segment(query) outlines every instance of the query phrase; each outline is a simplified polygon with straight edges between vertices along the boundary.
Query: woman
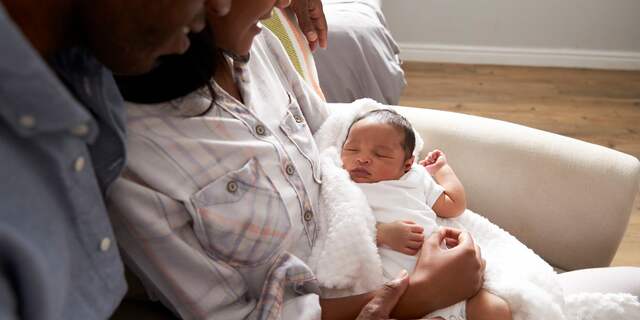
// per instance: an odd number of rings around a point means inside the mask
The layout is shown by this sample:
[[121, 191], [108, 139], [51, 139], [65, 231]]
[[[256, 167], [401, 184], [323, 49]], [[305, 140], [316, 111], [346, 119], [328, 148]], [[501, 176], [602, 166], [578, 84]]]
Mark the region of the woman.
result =
[[[193, 37], [193, 48], [185, 59], [172, 58], [151, 74], [135, 78], [120, 79], [120, 86], [126, 99], [146, 103], [129, 105], [128, 168], [110, 191], [109, 200], [113, 225], [127, 265], [143, 280], [149, 291], [183, 318], [239, 319], [244, 318], [316, 318], [320, 315], [330, 319], [353, 318], [374, 295], [371, 291], [351, 297], [319, 301], [317, 283], [306, 263], [319, 231], [317, 221], [320, 183], [322, 179], [316, 145], [311, 136], [327, 116], [326, 106], [298, 76], [277, 39], [259, 25], [259, 20], [268, 17], [273, 6], [286, 7], [289, 1], [263, 0], [236, 0], [227, 16], [210, 15], [210, 32]], [[415, 272], [410, 277], [410, 285], [396, 308], [398, 316], [413, 316], [410, 306], [415, 303], [429, 304], [434, 310], [470, 297], [481, 285], [482, 263], [477, 250], [468, 234], [445, 230], [426, 241]], [[438, 248], [443, 238], [455, 238], [459, 245], [445, 254]]]

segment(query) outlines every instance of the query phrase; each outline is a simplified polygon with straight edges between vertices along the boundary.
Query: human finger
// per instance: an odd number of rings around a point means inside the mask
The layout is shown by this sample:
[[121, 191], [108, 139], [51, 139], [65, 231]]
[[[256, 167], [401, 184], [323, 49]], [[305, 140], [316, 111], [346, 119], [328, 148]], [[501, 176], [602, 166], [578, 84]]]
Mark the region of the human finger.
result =
[[406, 248], [413, 249], [418, 249], [422, 247], [422, 242], [420, 241], [415, 241], [411, 240], [406, 242]]
[[424, 235], [420, 233], [413, 233], [409, 235], [408, 238], [411, 241], [416, 241], [422, 243], [424, 240]]
[[444, 240], [448, 248], [451, 248], [457, 246], [459, 242], [458, 241], [457, 239], [451, 238], [445, 238]]
[[458, 241], [461, 241], [460, 236], [464, 233], [462, 230], [454, 228], [446, 227], [440, 227], [437, 232], [438, 237], [440, 241], [439, 242], [447, 238], [458, 239]]
[[377, 291], [374, 297], [362, 310], [356, 319], [357, 320], [379, 320], [388, 319], [391, 312], [399, 300], [406, 290], [409, 284], [409, 280], [408, 273], [403, 269], [400, 274], [393, 280], [386, 283], [381, 289]]
[[318, 40], [318, 36], [316, 32], [310, 14], [309, 5], [309, 0], [293, 0], [290, 5], [298, 21], [298, 23], [302, 32], [307, 39], [310, 48], [315, 47], [314, 43]]
[[422, 226], [418, 225], [411, 225], [410, 228], [411, 232], [416, 233], [423, 233], [424, 229]]
[[415, 249], [411, 248], [404, 248], [400, 250], [401, 253], [412, 256], [416, 255], [419, 251], [420, 248]]
[[326, 49], [328, 41], [328, 27], [321, 0], [310, 0], [309, 6], [310, 14], [312, 20], [318, 37], [318, 42], [321, 47]]
[[486, 262], [482, 255], [480, 246], [476, 245], [475, 246], [476, 258], [479, 262], [480, 264], [480, 268], [483, 274], [486, 267]]

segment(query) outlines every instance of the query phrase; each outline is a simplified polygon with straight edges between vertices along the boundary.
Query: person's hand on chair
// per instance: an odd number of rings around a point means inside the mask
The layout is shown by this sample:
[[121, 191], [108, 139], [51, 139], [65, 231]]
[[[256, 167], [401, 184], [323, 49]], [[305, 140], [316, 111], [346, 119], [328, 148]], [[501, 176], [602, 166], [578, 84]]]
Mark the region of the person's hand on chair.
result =
[[323, 48], [327, 48], [327, 24], [321, 0], [292, 0], [290, 6], [295, 14], [301, 29], [307, 40], [312, 51], [316, 49], [318, 45]]

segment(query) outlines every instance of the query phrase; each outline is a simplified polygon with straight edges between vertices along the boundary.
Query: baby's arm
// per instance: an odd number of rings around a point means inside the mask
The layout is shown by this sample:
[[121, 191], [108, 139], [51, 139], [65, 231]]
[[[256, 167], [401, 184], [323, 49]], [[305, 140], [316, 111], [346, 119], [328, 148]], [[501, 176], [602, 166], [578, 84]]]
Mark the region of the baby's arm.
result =
[[377, 236], [377, 246], [385, 245], [396, 251], [409, 255], [416, 255], [421, 248], [424, 240], [423, 227], [411, 221], [396, 221], [389, 223], [376, 222]]
[[444, 188], [444, 192], [436, 201], [432, 208], [439, 217], [450, 218], [459, 216], [466, 208], [466, 198], [464, 188], [462, 184], [448, 163], [445, 154], [441, 151], [436, 149], [428, 154], [426, 158], [420, 162], [434, 178], [438, 184]]

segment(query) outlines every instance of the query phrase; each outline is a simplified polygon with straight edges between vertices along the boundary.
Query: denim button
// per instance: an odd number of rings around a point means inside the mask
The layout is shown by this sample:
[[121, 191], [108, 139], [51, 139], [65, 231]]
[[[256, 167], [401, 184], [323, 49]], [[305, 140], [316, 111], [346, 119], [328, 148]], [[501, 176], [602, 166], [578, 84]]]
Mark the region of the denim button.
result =
[[75, 160], [74, 165], [74, 170], [77, 172], [79, 172], [83, 170], [85, 166], [85, 160], [83, 157], [79, 157]]
[[31, 129], [35, 127], [36, 123], [36, 121], [34, 117], [30, 115], [24, 115], [20, 117], [19, 120], [20, 125], [24, 127], [24, 128]]
[[106, 237], [102, 239], [100, 243], [100, 249], [103, 253], [104, 252], [108, 251], [111, 245], [111, 240], [107, 237]]

